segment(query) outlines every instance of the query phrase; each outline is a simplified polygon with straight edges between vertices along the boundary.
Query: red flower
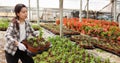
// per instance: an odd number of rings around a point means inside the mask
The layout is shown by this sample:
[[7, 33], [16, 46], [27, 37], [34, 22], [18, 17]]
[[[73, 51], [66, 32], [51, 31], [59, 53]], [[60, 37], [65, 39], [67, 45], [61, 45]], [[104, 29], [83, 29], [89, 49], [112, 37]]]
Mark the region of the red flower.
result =
[[120, 41], [120, 36], [119, 37], [118, 35], [117, 40]]

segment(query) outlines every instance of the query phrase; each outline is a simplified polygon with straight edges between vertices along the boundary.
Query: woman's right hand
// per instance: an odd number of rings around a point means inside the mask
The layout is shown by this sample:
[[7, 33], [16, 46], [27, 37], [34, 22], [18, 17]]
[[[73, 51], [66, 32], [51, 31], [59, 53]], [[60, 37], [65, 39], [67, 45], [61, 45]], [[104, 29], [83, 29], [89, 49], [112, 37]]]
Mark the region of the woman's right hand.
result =
[[19, 50], [24, 51], [27, 49], [24, 44], [17, 41], [15, 41], [15, 45], [18, 46]]
[[25, 50], [27, 49], [23, 43], [18, 42], [18, 46], [19, 50], [23, 51], [27, 51]]

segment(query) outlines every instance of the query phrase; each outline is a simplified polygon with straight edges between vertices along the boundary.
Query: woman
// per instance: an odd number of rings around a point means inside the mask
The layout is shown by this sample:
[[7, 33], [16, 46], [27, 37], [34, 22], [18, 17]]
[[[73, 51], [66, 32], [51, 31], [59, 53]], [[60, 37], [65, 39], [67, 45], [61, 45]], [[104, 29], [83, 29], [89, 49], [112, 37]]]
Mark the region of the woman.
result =
[[23, 4], [17, 4], [15, 7], [14, 11], [16, 16], [16, 17], [12, 19], [12, 21], [9, 26], [6, 32], [6, 33], [5, 37], [7, 42], [6, 41], [5, 50], [5, 54], [7, 62], [8, 63], [18, 63], [19, 58], [22, 62], [23, 63], [34, 63], [34, 62], [31, 56], [27, 55], [26, 49], [27, 50], [26, 48], [22, 43], [23, 40], [25, 39], [31, 34], [34, 36], [38, 36], [38, 33], [34, 33], [34, 31], [31, 27], [28, 21], [26, 20], [27, 16], [27, 7]]

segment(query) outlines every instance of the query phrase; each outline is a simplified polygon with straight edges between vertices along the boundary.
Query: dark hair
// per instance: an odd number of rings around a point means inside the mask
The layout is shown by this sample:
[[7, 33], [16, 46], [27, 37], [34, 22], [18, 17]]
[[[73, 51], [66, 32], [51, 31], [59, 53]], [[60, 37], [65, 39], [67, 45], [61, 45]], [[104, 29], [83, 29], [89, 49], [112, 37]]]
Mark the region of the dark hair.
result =
[[14, 9], [14, 10], [16, 17], [12, 19], [12, 20], [14, 27], [16, 27], [17, 30], [19, 30], [19, 25], [16, 19], [19, 19], [19, 16], [17, 16], [17, 13], [20, 13], [21, 9], [24, 7], [28, 8], [23, 4], [17, 4]]
[[23, 4], [17, 4], [14, 9], [15, 14], [17, 19], [19, 19], [19, 16], [17, 16], [17, 12], [18, 14], [24, 6], [25, 7], [28, 8]]

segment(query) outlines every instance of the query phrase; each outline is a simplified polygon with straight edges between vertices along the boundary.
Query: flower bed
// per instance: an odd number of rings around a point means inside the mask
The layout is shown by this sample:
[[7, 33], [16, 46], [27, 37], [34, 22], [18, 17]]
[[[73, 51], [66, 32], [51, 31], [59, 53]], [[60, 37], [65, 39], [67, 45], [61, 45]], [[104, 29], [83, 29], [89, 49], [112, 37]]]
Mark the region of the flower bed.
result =
[[[59, 27], [60, 29], [59, 25], [53, 24], [41, 24], [40, 26], [54, 33], [55, 34], [59, 35], [60, 33], [59, 34], [60, 30]], [[81, 33], [74, 31], [67, 28], [63, 27], [63, 34], [66, 35], [77, 35]]]
[[75, 43], [81, 46], [79, 47], [88, 48], [86, 49], [95, 48], [96, 47], [104, 50], [110, 52], [119, 56], [120, 56], [120, 45], [118, 43], [104, 39], [100, 39], [88, 36], [85, 36], [81, 34], [81, 35], [72, 36], [70, 39], [75, 42], [77, 42]]
[[35, 31], [38, 30], [39, 30], [39, 26], [37, 24], [33, 24], [32, 27]]
[[99, 40], [94, 39], [93, 42], [92, 42], [94, 46], [102, 49], [117, 55], [120, 56], [120, 45], [114, 42], [107, 42], [107, 41], [103, 39], [99, 39]]
[[86, 51], [75, 44], [74, 44], [67, 39], [65, 38], [61, 38], [57, 36], [57, 37], [50, 38], [49, 41], [53, 43], [52, 44], [53, 46], [46, 52], [41, 53], [43, 54], [39, 54], [36, 56], [34, 58], [35, 63], [110, 63], [109, 60], [104, 60], [106, 61], [103, 60], [102, 62], [101, 58], [94, 57], [94, 56], [87, 53]]
[[[101, 48], [109, 51], [114, 53], [118, 55], [120, 54], [119, 52], [120, 40], [120, 28], [118, 27], [118, 23], [116, 22], [111, 22], [103, 20], [99, 20], [89, 19], [82, 19], [82, 21], [80, 22], [74, 18], [73, 19], [69, 19], [63, 20], [63, 22], [66, 21], [66, 23], [63, 23], [66, 27], [71, 29], [74, 30], [79, 31], [81, 33], [88, 35], [92, 37], [97, 37], [98, 39], [97, 43], [96, 41], [95, 44], [96, 42], [95, 46], [99, 46]], [[79, 41], [75, 40], [77, 41], [75, 42], [79, 42]], [[100, 41], [103, 40], [105, 41]], [[81, 42], [82, 42], [81, 40], [80, 43]]]
[[0, 31], [6, 31], [6, 29], [7, 29], [9, 24], [9, 20], [7, 19], [0, 19]]
[[80, 35], [75, 35], [71, 37], [70, 36], [70, 40], [75, 41], [73, 42], [77, 42], [75, 43], [81, 47], [85, 48], [86, 49], [93, 49], [94, 47], [91, 42], [91, 38], [86, 36]]

